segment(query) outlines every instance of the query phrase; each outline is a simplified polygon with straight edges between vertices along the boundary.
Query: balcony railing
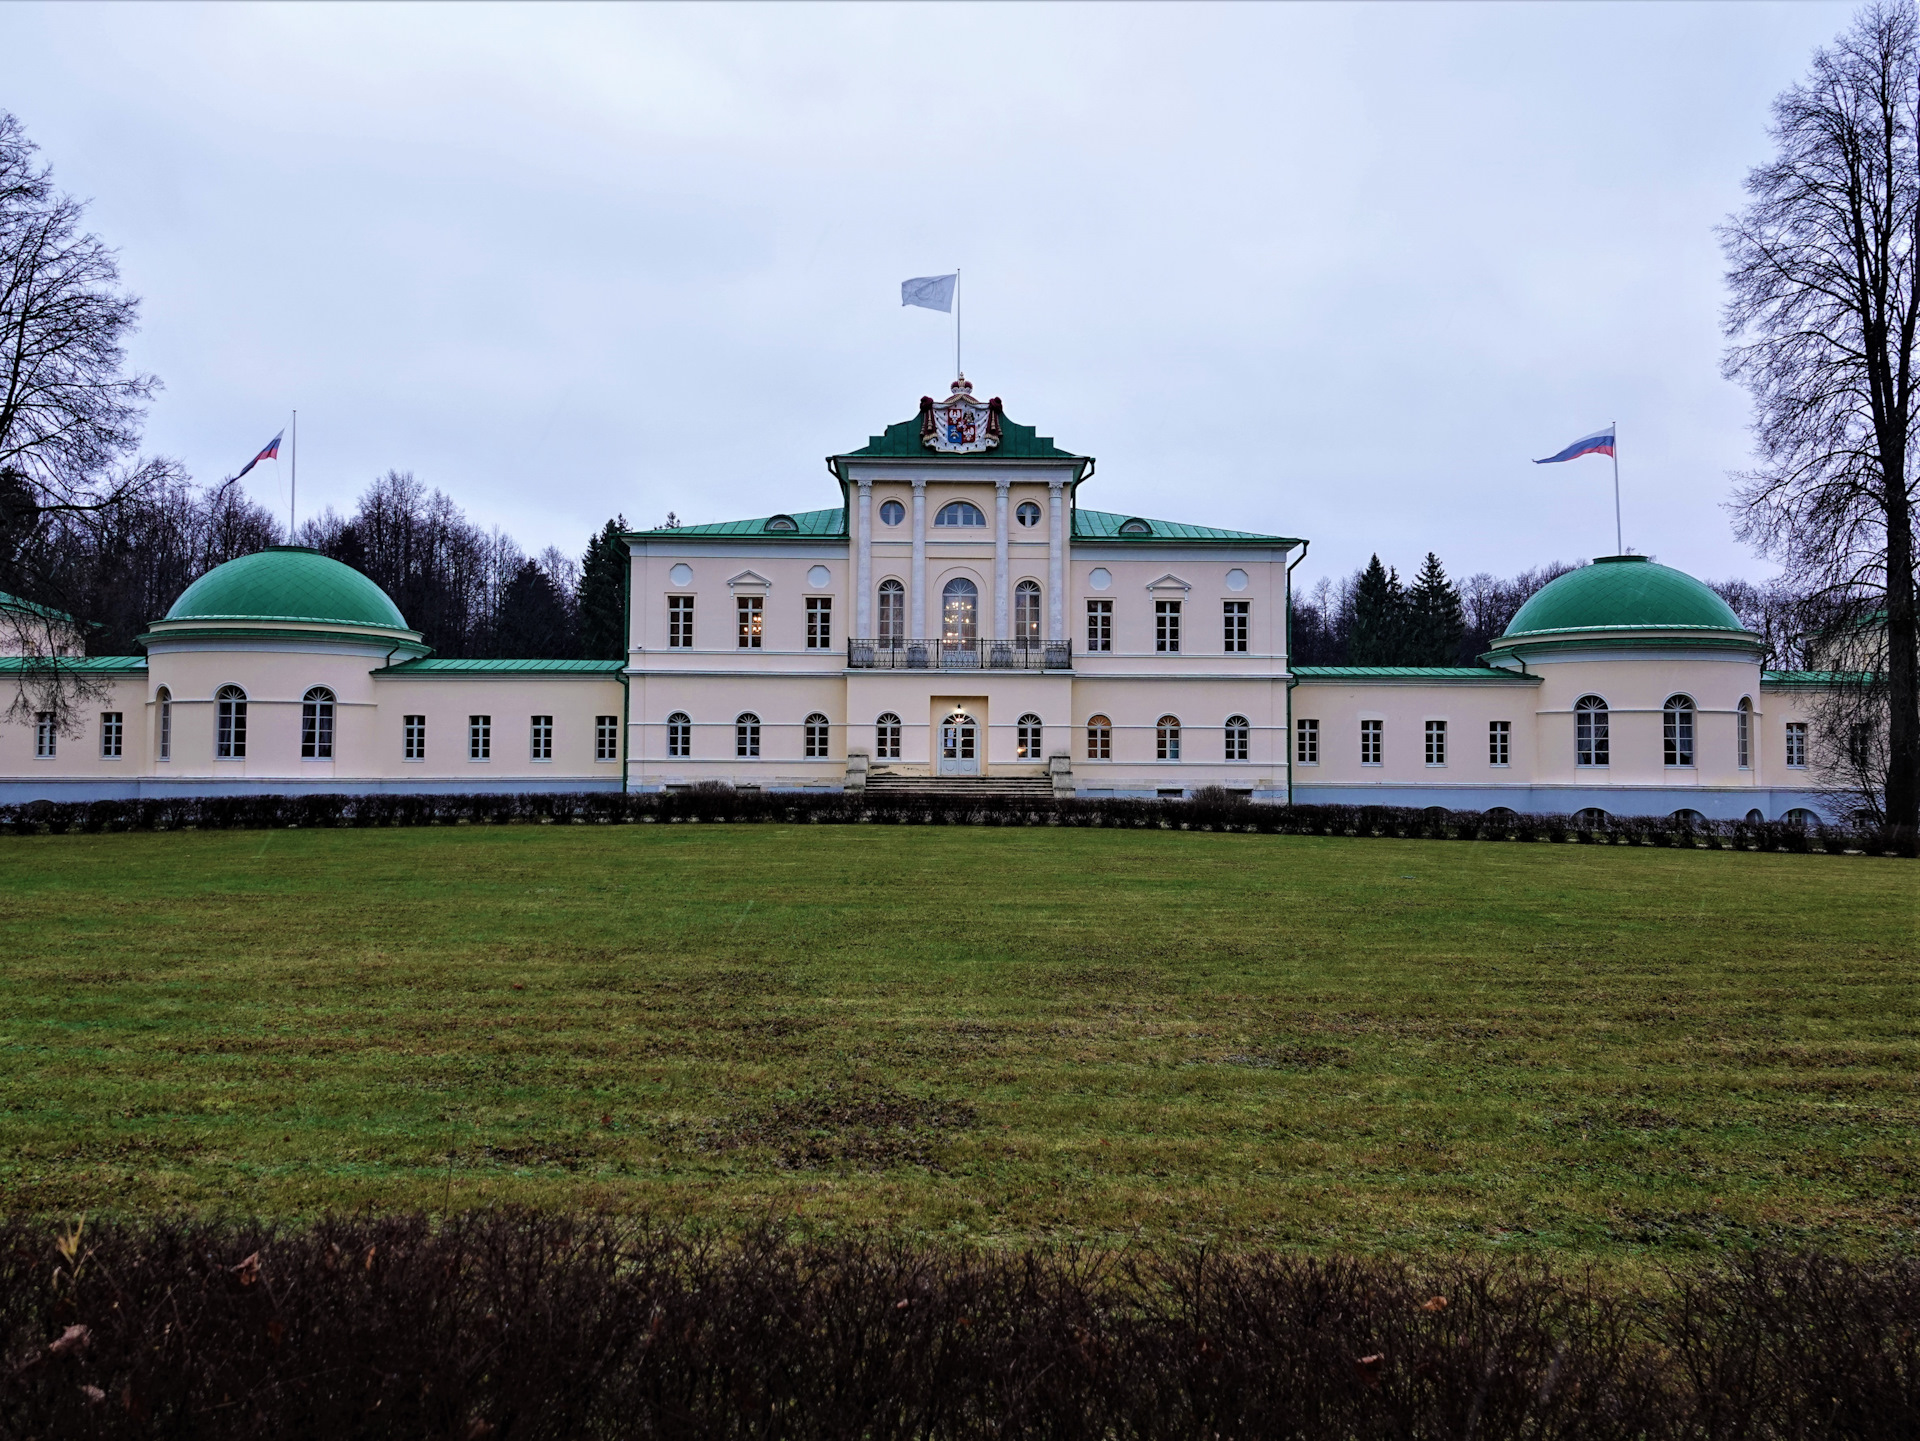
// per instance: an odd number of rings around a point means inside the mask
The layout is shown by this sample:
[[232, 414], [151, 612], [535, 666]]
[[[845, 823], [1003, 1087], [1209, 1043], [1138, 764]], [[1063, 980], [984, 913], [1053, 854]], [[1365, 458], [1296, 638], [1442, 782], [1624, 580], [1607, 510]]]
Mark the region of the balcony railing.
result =
[[1070, 641], [1046, 641], [1031, 639], [855, 639], [848, 641], [848, 666], [855, 669], [926, 670], [1069, 670], [1073, 664]]

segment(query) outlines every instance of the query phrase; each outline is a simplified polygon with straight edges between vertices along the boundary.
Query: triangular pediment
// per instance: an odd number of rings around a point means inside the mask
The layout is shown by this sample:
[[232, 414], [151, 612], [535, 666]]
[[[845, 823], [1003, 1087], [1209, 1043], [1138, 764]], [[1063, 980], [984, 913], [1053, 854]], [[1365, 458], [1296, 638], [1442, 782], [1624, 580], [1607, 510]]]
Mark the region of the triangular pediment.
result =
[[727, 583], [731, 589], [757, 589], [763, 590], [771, 588], [771, 581], [766, 577], [749, 569], [741, 572], [730, 578]]
[[1186, 592], [1191, 590], [1191, 585], [1179, 577], [1169, 572], [1148, 584], [1146, 588], [1150, 591], [1175, 591]]

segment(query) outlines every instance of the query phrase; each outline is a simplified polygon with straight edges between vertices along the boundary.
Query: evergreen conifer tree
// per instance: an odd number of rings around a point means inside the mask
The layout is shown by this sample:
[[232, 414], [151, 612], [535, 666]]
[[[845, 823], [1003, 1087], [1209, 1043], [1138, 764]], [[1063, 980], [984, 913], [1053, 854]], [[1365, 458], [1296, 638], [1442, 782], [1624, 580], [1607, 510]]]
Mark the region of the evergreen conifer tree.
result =
[[1429, 551], [1416, 580], [1406, 595], [1407, 631], [1403, 664], [1426, 666], [1450, 666], [1462, 663], [1460, 654], [1466, 629], [1461, 598], [1435, 554]]
[[1378, 666], [1406, 664], [1402, 657], [1406, 632], [1406, 598], [1396, 572], [1384, 566], [1375, 554], [1361, 574], [1355, 587], [1353, 619], [1349, 648], [1350, 663], [1359, 666]]
[[601, 531], [590, 538], [582, 566], [580, 596], [581, 648], [588, 659], [623, 659], [627, 653], [625, 598], [628, 552], [620, 537], [627, 526], [623, 516], [610, 519]]

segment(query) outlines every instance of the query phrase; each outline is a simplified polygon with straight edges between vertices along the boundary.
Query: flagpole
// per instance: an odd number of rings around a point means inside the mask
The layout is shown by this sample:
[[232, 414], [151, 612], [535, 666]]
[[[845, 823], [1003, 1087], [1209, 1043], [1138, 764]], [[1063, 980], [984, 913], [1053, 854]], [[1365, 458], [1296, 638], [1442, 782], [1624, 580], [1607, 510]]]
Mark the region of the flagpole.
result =
[[961, 268], [956, 267], [955, 278], [955, 329], [956, 351], [956, 377], [963, 377], [964, 373], [962, 364], [961, 343], [962, 330], [961, 323], [962, 293]]
[[1618, 435], [1617, 422], [1612, 422], [1613, 440], [1612, 450], [1613, 472], [1616, 506], [1616, 554], [1625, 554], [1624, 549], [1621, 522], [1621, 511], [1618, 458]]
[[290, 474], [290, 526], [288, 540], [289, 544], [295, 543], [294, 527], [296, 523], [297, 505], [297, 408], [292, 412]]

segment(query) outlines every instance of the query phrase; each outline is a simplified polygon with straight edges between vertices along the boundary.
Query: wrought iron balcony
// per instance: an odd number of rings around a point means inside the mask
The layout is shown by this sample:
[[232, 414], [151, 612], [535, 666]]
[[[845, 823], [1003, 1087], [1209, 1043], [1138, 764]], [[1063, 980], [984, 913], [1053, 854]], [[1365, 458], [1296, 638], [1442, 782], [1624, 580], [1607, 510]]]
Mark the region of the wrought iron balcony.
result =
[[926, 670], [1069, 670], [1072, 665], [1071, 641], [1046, 641], [1028, 638], [1012, 639], [900, 639], [896, 638], [862, 639], [848, 640], [848, 666], [855, 669]]

